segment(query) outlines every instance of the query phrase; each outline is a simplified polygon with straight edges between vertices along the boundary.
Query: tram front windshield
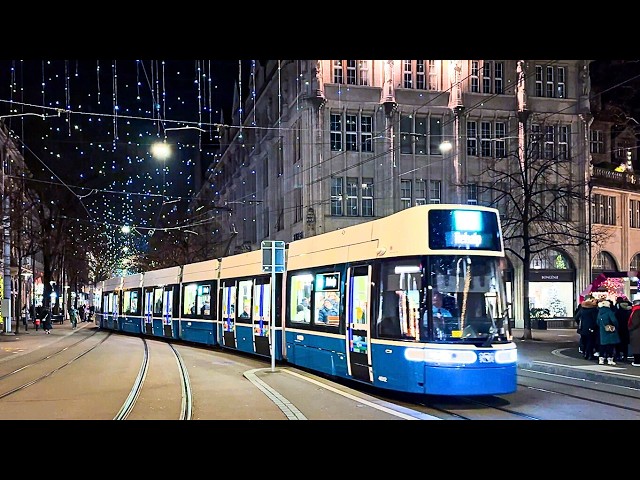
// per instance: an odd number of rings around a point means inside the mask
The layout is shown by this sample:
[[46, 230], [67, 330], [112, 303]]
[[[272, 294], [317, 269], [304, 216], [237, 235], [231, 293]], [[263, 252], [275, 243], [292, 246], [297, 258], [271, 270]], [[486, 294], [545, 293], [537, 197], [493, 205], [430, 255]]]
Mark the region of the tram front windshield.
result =
[[469, 255], [442, 255], [394, 261], [383, 264], [381, 270], [380, 293], [376, 323], [378, 337], [417, 341], [452, 342], [496, 342], [508, 340], [509, 335], [509, 323], [506, 312], [506, 302], [502, 269], [500, 267], [500, 258]]

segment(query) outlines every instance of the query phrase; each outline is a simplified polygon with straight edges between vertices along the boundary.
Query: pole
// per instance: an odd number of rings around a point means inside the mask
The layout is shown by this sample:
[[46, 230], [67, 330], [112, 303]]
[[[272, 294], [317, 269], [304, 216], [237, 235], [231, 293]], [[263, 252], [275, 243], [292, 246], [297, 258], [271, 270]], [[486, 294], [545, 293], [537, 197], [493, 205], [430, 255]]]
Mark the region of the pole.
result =
[[0, 166], [2, 170], [2, 177], [0, 180], [0, 191], [3, 199], [2, 204], [3, 254], [3, 281], [2, 310], [1, 312], [4, 323], [4, 333], [12, 333], [11, 290], [10, 251], [10, 218], [9, 220], [10, 204], [9, 192], [6, 185], [5, 166], [6, 162], [8, 137], [3, 132], [2, 147], [0, 150]]
[[275, 332], [276, 312], [276, 308], [275, 304], [276, 300], [276, 274], [275, 270], [276, 248], [276, 242], [271, 242], [271, 257], [272, 261], [271, 278], [271, 326], [270, 339], [271, 361], [271, 371], [275, 371]]

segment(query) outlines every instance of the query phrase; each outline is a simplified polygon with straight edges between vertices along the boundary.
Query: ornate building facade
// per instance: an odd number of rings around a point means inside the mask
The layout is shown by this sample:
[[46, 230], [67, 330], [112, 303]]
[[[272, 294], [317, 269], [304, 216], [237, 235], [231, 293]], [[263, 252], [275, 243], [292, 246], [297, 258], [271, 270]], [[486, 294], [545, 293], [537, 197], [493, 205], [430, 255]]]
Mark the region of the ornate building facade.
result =
[[[553, 213], [554, 218], [585, 236], [582, 241], [560, 242], [558, 247], [535, 253], [530, 259], [528, 300], [523, 293], [525, 271], [519, 258], [510, 253], [506, 265], [515, 327], [522, 327], [524, 309], [552, 306], [554, 320], [568, 323], [580, 293], [589, 285], [598, 262], [607, 254], [618, 270], [627, 270], [640, 252], [640, 197], [633, 172], [637, 164], [636, 146], [622, 146], [636, 140], [622, 134], [612, 137], [612, 122], [594, 122], [590, 100], [589, 60], [271, 60], [252, 64], [249, 85], [234, 105], [233, 116], [221, 132], [222, 153], [209, 170], [199, 196], [200, 203], [229, 207], [220, 213], [218, 233], [227, 253], [256, 250], [264, 239], [292, 241], [381, 217], [411, 206], [427, 203], [475, 203], [500, 207], [502, 200], [491, 172], [496, 161], [525, 150], [541, 157], [562, 159], [566, 169], [543, 181], [557, 184], [560, 175], [577, 193]], [[601, 171], [594, 163], [594, 154], [611, 152], [613, 162], [618, 143], [631, 167], [620, 176], [612, 169], [605, 169], [608, 183], [600, 183]], [[615, 232], [600, 236], [597, 248], [593, 245], [592, 226], [598, 223]], [[516, 240], [506, 248], [516, 252], [521, 249]], [[531, 136], [537, 140], [532, 151], [526, 143]], [[510, 170], [519, 168], [516, 154]], [[513, 220], [505, 209], [505, 221]]]

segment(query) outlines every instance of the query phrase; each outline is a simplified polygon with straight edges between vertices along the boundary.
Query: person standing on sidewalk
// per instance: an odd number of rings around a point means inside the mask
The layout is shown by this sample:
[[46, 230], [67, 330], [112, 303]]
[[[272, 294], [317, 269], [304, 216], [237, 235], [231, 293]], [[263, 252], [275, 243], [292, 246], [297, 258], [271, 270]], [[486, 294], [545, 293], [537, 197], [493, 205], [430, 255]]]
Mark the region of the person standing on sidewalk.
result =
[[636, 367], [640, 367], [640, 300], [634, 300], [628, 323], [630, 342], [630, 348], [633, 358], [632, 366]]
[[43, 306], [41, 311], [42, 313], [41, 323], [44, 330], [46, 334], [50, 334], [50, 332], [52, 328], [52, 323], [51, 312], [48, 307], [44, 306]]
[[585, 359], [590, 360], [594, 359], [594, 355], [598, 347], [597, 340], [598, 336], [597, 333], [598, 327], [597, 323], [598, 309], [598, 303], [596, 299], [588, 295], [580, 305], [579, 318], [579, 327], [578, 332], [581, 337], [581, 342], [583, 351], [582, 353]]
[[629, 352], [629, 336], [628, 323], [632, 307], [630, 301], [625, 297], [618, 297], [616, 300], [616, 304], [615, 315], [618, 320], [618, 333], [620, 338], [620, 342], [616, 347], [616, 360], [619, 361], [626, 362]]
[[72, 327], [72, 329], [76, 329], [78, 320], [78, 312], [76, 308], [72, 305], [69, 312], [70, 320]]
[[[616, 365], [613, 358], [615, 346], [620, 343], [620, 338], [618, 334], [618, 321], [611, 307], [611, 302], [608, 300], [602, 300], [598, 305], [598, 315], [597, 320], [600, 333], [600, 346], [599, 365], [603, 364], [606, 357], [608, 365]], [[609, 329], [612, 324], [614, 329]]]

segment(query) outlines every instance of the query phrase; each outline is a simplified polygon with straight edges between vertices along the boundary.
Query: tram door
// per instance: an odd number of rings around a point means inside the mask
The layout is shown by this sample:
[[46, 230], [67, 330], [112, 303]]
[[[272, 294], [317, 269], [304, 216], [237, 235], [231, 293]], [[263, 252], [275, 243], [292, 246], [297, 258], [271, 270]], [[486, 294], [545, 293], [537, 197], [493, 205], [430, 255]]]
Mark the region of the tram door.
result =
[[271, 304], [271, 286], [267, 279], [259, 278], [254, 286], [253, 299], [253, 310], [252, 315], [254, 351], [260, 355], [270, 356], [270, 345], [269, 338], [271, 334], [270, 324], [271, 320], [270, 306]]
[[349, 268], [347, 274], [346, 315], [346, 337], [349, 374], [354, 378], [362, 381], [373, 382], [370, 341], [369, 331], [370, 317], [371, 266], [362, 265]]
[[235, 281], [231, 281], [230, 283], [223, 282], [222, 289], [221, 315], [222, 321], [222, 345], [231, 348], [237, 348], [236, 337], [235, 313], [236, 307], [236, 288]]
[[173, 308], [173, 292], [172, 288], [167, 288], [163, 293], [163, 331], [163, 335], [167, 337], [173, 337], [173, 320], [172, 316]]
[[143, 318], [143, 327], [142, 331], [149, 336], [153, 334], [152, 322], [153, 310], [153, 289], [149, 289], [145, 291], [145, 296]]

